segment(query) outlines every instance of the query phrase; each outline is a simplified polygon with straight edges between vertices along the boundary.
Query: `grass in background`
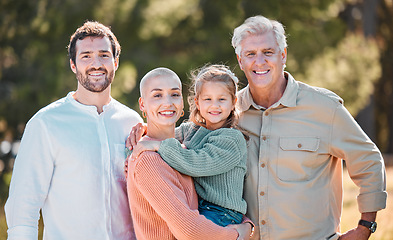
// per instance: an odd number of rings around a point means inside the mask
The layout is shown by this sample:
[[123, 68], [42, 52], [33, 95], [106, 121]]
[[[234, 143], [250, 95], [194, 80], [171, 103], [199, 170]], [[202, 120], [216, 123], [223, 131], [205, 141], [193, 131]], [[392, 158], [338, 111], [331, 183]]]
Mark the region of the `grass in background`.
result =
[[[393, 167], [389, 167], [387, 170], [387, 190], [389, 195], [386, 208], [378, 213], [377, 217], [378, 227], [376, 232], [371, 236], [370, 240], [389, 240], [393, 239], [393, 171]], [[360, 214], [358, 211], [356, 197], [358, 194], [358, 189], [350, 179], [345, 169], [344, 171], [344, 197], [343, 210], [341, 222], [341, 232], [345, 232], [357, 226], [357, 223], [360, 218]], [[0, 210], [0, 239], [6, 239], [7, 235], [6, 231], [7, 229], [4, 213], [4, 208], [3, 203]], [[39, 239], [42, 239], [42, 222], [40, 222], [40, 235]]]

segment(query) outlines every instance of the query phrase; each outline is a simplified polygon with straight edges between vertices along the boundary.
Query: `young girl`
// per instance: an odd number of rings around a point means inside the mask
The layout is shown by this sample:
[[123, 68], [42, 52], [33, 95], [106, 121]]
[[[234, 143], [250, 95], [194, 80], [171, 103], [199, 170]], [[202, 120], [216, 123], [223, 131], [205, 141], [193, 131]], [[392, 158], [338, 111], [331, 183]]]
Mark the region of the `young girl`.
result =
[[[236, 96], [238, 79], [225, 65], [208, 65], [192, 73], [193, 86], [191, 90], [192, 94], [189, 99], [191, 113], [189, 122], [181, 124], [176, 130], [176, 139], [170, 138], [160, 141], [139, 142], [133, 149], [133, 158], [138, 156], [142, 151], [156, 151], [161, 155], [162, 159], [179, 172], [193, 177], [196, 191], [199, 197], [198, 209], [200, 213], [215, 223], [221, 226], [241, 223], [243, 216], [246, 212], [246, 201], [242, 198], [243, 192], [243, 184], [246, 171], [247, 149], [245, 137], [242, 132], [236, 129], [238, 117], [235, 106], [237, 100]], [[184, 143], [185, 149], [180, 142]]]

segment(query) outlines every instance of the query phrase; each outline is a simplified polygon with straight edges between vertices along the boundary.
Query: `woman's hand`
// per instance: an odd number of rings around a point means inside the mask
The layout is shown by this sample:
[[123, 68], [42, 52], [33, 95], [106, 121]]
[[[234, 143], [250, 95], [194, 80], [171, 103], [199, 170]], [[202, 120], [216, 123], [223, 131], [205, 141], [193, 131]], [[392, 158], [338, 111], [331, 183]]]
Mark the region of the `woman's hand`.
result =
[[127, 157], [124, 163], [124, 173], [126, 180], [128, 177], [128, 162], [131, 156], [131, 155]]
[[145, 151], [158, 151], [159, 147], [160, 147], [161, 141], [155, 141], [151, 140], [143, 141], [144, 140], [137, 142], [136, 146], [133, 147], [133, 151], [130, 157], [131, 161], [134, 161], [139, 155]]
[[249, 222], [245, 222], [245, 223], [230, 225], [226, 226], [229, 228], [235, 229], [238, 233], [239, 235], [237, 239], [238, 240], [249, 240], [252, 234], [252, 226]]
[[126, 147], [130, 150], [132, 150], [137, 144], [140, 139], [146, 134], [147, 126], [145, 123], [137, 123], [132, 129], [126, 141]]

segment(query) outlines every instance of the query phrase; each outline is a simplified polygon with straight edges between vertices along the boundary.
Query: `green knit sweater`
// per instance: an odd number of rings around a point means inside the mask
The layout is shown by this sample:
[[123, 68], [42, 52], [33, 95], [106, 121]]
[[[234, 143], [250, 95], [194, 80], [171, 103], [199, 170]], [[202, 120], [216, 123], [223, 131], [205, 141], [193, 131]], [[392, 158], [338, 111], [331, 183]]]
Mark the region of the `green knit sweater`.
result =
[[[194, 124], [190, 122], [182, 123], [176, 130], [176, 139], [172, 138], [162, 141], [158, 152], [164, 160], [172, 167], [182, 173], [193, 177], [196, 190], [199, 196], [205, 200], [228, 209], [232, 209], [245, 214], [246, 210], [246, 203], [242, 196], [244, 179], [247, 169], [246, 163], [247, 159], [247, 146], [243, 134], [238, 130], [230, 128], [222, 128], [212, 131]], [[186, 149], [182, 147], [180, 141], [185, 145]]]

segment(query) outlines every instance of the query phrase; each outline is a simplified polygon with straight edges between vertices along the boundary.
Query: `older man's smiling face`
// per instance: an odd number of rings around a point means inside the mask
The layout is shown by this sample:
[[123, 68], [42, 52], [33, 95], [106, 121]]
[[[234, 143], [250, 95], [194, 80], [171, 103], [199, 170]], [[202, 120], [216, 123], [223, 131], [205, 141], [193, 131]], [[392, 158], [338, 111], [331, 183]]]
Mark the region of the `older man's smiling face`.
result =
[[283, 71], [286, 60], [286, 52], [281, 52], [272, 31], [266, 33], [261, 35], [251, 35], [242, 40], [241, 45], [242, 52], [237, 56], [239, 64], [246, 76], [251, 89], [262, 89], [267, 90], [280, 83], [283, 78]]

